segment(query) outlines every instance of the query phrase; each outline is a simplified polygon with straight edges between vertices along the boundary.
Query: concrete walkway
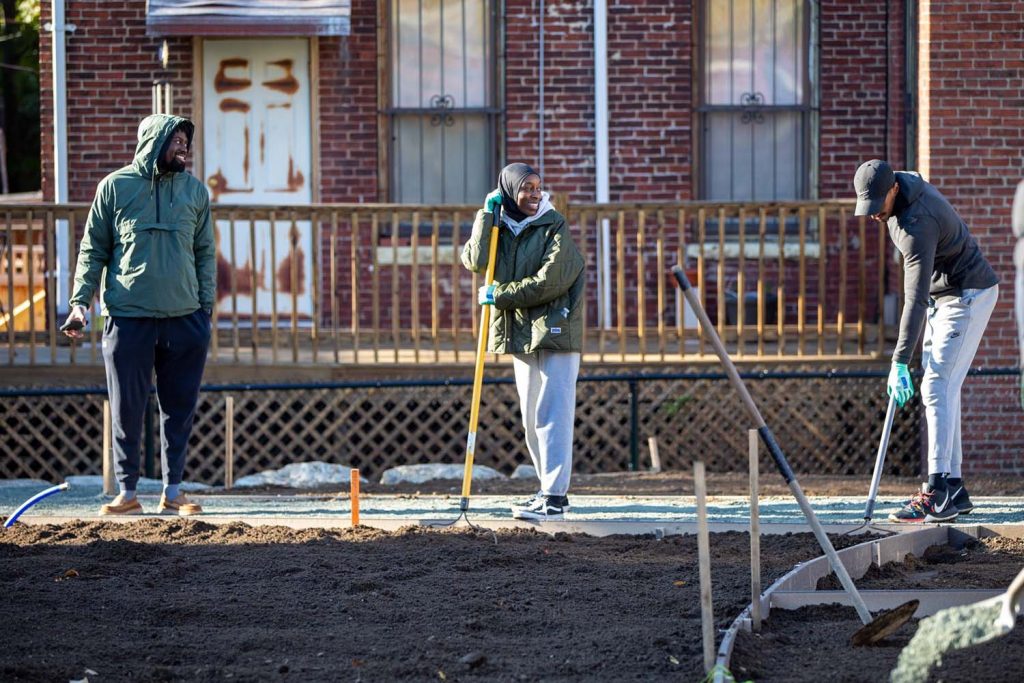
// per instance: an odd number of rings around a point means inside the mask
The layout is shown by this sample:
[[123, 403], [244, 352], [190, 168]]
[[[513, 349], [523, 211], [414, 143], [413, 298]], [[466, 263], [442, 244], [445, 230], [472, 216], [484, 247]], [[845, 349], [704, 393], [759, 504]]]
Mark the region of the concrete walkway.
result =
[[[344, 527], [350, 524], [351, 509], [346, 490], [341, 496], [282, 496], [222, 495], [212, 489], [187, 493], [204, 506], [204, 522], [242, 521], [251, 524], [282, 524], [290, 526]], [[613, 529], [627, 522], [637, 529], [683, 529], [696, 523], [696, 504], [693, 496], [642, 496], [580, 495], [570, 497], [572, 508], [561, 525], [573, 528], [587, 527]], [[360, 500], [360, 523], [389, 529], [411, 524], [454, 521], [459, 515], [459, 496], [449, 495], [366, 495]], [[111, 519], [97, 516], [99, 507], [109, 500], [97, 486], [73, 486], [70, 490], [50, 496], [22, 514], [18, 521], [29, 523], [54, 523], [71, 519]], [[1024, 498], [1016, 497], [975, 498], [976, 511], [957, 520], [958, 525], [1024, 524]], [[809, 500], [821, 523], [830, 526], [830, 532], [862, 524], [865, 501], [858, 499], [820, 497]], [[759, 505], [761, 525], [768, 534], [778, 525], [780, 532], [801, 530], [805, 521], [796, 501], [789, 496], [762, 498]], [[531, 525], [512, 521], [510, 509], [511, 496], [478, 496], [470, 499], [468, 520], [488, 528]], [[708, 498], [708, 520], [719, 529], [745, 530], [749, 523], [749, 506], [746, 497], [721, 496]], [[26, 500], [49, 486], [35, 482], [22, 485], [0, 487], [0, 515], [4, 520]], [[904, 501], [884, 498], [876, 501], [874, 522], [885, 524], [887, 514]], [[156, 511], [159, 493], [142, 491], [139, 496], [146, 511]]]

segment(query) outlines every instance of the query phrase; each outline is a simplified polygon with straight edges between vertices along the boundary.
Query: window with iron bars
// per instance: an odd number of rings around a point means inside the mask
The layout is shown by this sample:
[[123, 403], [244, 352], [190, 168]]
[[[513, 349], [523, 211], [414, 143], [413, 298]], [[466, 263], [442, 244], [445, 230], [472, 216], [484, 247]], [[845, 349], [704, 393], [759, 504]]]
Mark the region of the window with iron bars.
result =
[[[812, 60], [816, 38], [815, 3], [810, 0], [705, 0], [702, 4], [700, 56], [700, 102], [698, 107], [700, 168], [698, 193], [701, 199], [729, 202], [776, 202], [813, 199], [816, 171], [812, 142], [816, 126], [816, 78]], [[760, 226], [757, 220], [745, 221], [742, 227], [735, 217], [724, 225], [730, 251], [738, 249], [737, 238], [741, 228], [745, 236], [757, 236]], [[799, 225], [794, 215], [781, 222], [772, 216], [765, 227], [769, 234], [795, 235]], [[704, 227], [710, 239], [718, 243], [719, 223], [710, 215]], [[810, 241], [817, 243], [816, 221], [812, 218], [807, 225]], [[749, 240], [744, 250], [756, 250], [757, 243]]]

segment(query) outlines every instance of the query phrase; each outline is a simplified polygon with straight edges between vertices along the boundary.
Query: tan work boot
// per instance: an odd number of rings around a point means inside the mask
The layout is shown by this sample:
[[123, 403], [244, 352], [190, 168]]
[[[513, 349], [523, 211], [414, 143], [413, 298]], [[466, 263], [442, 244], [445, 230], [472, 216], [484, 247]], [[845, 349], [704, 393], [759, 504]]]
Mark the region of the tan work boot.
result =
[[137, 497], [126, 501], [120, 494], [109, 503], [101, 506], [99, 514], [103, 516], [122, 515], [139, 515], [143, 514], [143, 508]]
[[197, 515], [202, 513], [202, 508], [199, 504], [189, 501], [184, 494], [179, 494], [175, 499], [169, 500], [162, 494], [159, 506], [159, 510], [160, 514], [167, 514], [183, 516]]

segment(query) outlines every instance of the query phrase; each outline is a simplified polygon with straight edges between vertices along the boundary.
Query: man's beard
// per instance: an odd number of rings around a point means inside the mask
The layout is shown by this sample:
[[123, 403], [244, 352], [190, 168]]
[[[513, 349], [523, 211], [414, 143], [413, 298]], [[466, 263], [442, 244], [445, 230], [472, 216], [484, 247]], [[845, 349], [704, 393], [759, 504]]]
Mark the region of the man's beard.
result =
[[169, 163], [161, 159], [158, 164], [158, 169], [162, 172], [184, 172], [186, 169], [186, 164], [175, 156]]

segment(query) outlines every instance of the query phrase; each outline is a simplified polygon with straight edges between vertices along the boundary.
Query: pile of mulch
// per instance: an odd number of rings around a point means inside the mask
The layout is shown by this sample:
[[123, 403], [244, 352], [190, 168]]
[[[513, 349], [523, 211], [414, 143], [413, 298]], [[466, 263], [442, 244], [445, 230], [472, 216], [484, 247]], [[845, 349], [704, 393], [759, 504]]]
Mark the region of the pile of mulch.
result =
[[[299, 530], [174, 519], [125, 523], [91, 522], [28, 526], [20, 523], [0, 533], [0, 582], [5, 587], [0, 614], [7, 641], [0, 651], [0, 681], [202, 681], [231, 679], [249, 681], [699, 681], [703, 676], [696, 537], [550, 535], [532, 530], [489, 531], [408, 527], [392, 533], [368, 528]], [[725, 629], [750, 600], [749, 539], [746, 533], [712, 534], [715, 626]], [[766, 586], [799, 563], [821, 554], [812, 534], [763, 537], [762, 580]], [[836, 537], [837, 548], [865, 540]]]

